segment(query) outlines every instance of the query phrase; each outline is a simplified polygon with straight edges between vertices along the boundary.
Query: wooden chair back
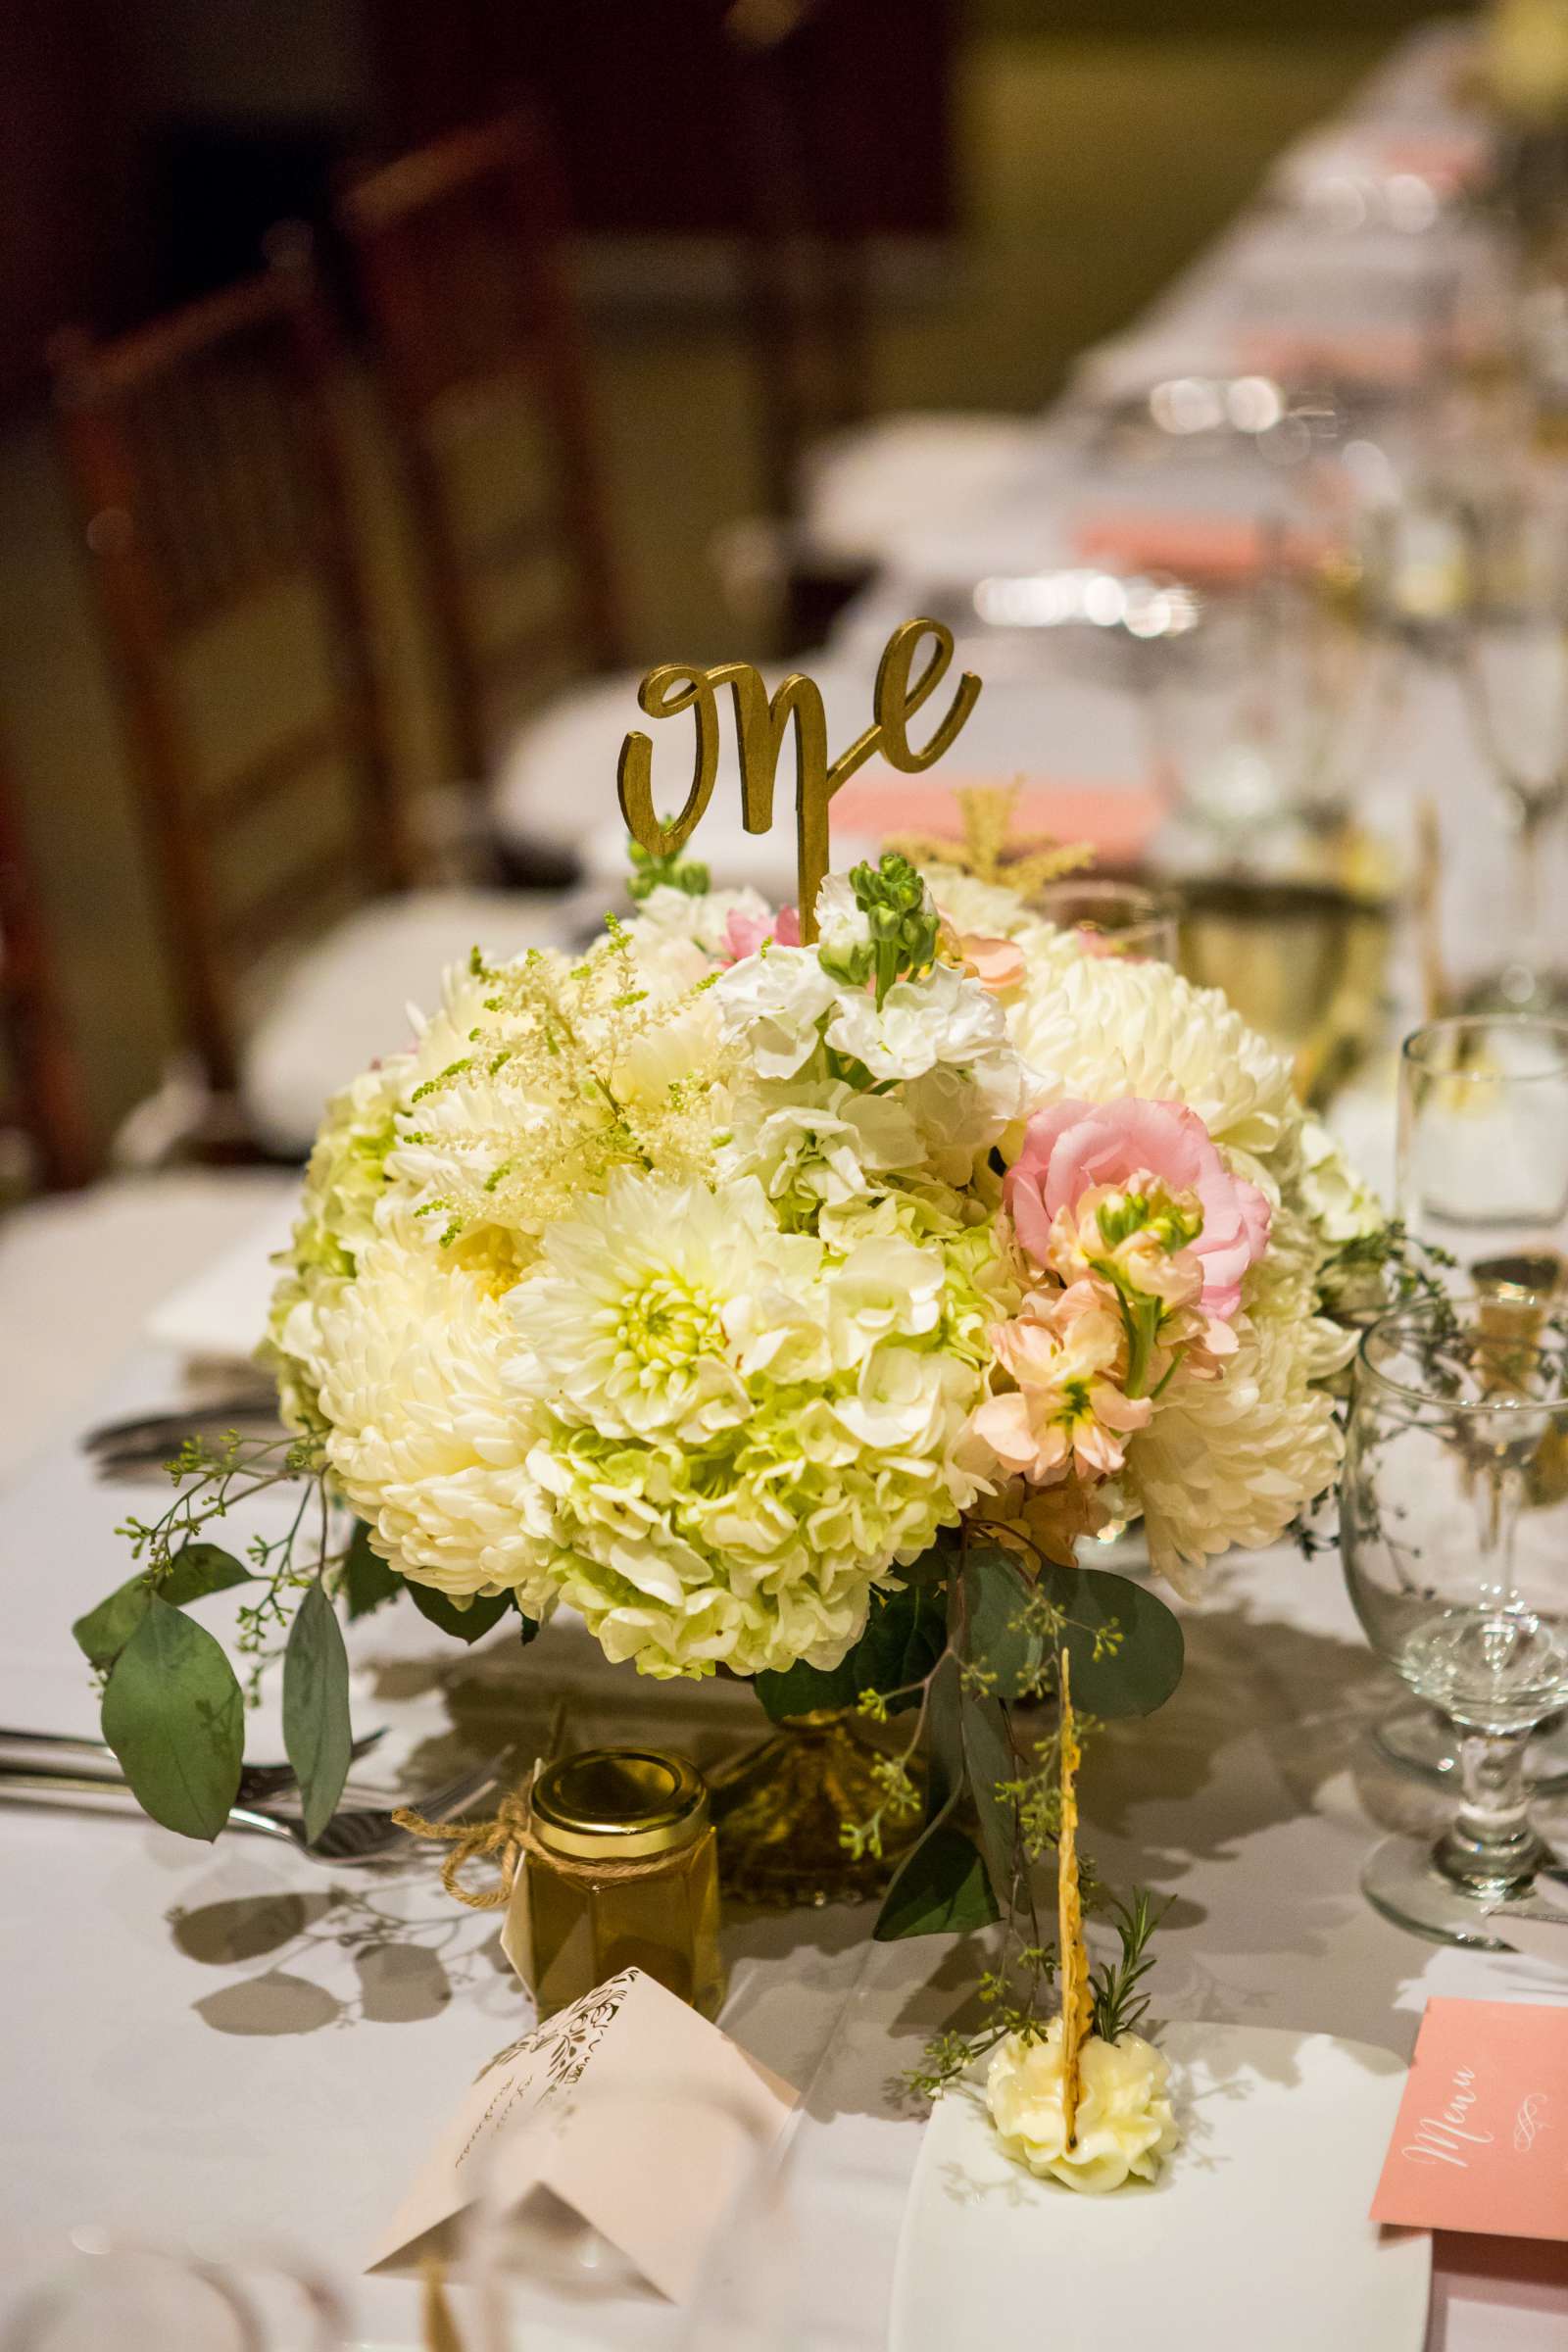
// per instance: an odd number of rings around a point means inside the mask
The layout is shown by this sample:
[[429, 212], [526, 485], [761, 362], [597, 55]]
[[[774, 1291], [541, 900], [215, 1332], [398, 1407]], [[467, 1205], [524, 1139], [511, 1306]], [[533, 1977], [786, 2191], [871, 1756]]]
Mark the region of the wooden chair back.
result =
[[50, 1190], [82, 1184], [92, 1172], [92, 1152], [78, 1070], [57, 996], [44, 921], [9, 772], [0, 764], [0, 1131], [21, 1132], [26, 1143], [33, 1173]]
[[[362, 897], [411, 880], [412, 855], [387, 754], [366, 600], [355, 550], [338, 409], [341, 381], [335, 339], [302, 234], [278, 240], [273, 266], [260, 275], [108, 344], [72, 329], [53, 346], [60, 439], [85, 529], [150, 838], [183, 1032], [215, 1093], [230, 1097], [237, 1085], [245, 974], [287, 941]], [[205, 725], [196, 675], [222, 656], [231, 677]], [[299, 623], [285, 655], [267, 634], [288, 600]], [[315, 688], [296, 713], [307, 666]]]
[[[619, 629], [575, 305], [567, 268], [565, 213], [552, 154], [535, 118], [521, 110], [442, 139], [354, 182], [343, 195], [340, 218], [357, 265], [421, 541], [449, 691], [455, 745], [466, 784], [483, 786], [498, 715], [583, 672], [612, 667], [619, 657]], [[462, 459], [499, 410], [506, 417], [526, 412], [537, 461], [527, 483], [484, 483], [523, 493], [514, 511], [475, 514], [461, 491]], [[510, 591], [514, 609], [499, 627], [484, 606]]]
[[845, 15], [844, 0], [730, 0], [723, 21], [733, 99], [729, 115], [736, 179], [745, 206], [740, 260], [742, 291], [757, 390], [763, 492], [769, 514], [784, 520], [795, 514], [802, 458], [811, 442], [867, 415], [869, 369], [868, 242], [869, 193], [863, 185], [863, 143], [843, 106], [847, 76], [833, 55]]

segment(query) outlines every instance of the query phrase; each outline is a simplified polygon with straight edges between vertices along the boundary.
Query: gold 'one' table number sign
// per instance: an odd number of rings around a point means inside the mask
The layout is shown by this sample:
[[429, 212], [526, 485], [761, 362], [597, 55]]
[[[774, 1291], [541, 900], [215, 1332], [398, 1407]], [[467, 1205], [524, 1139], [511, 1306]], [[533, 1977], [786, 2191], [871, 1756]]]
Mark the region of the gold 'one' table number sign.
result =
[[[907, 723], [928, 702], [951, 666], [955, 651], [952, 630], [934, 619], [917, 616], [896, 628], [881, 655], [874, 689], [874, 721], [835, 760], [828, 759], [824, 704], [819, 687], [804, 673], [791, 673], [770, 697], [757, 667], [735, 661], [705, 668], [675, 662], [659, 665], [644, 677], [638, 693], [639, 708], [652, 719], [694, 712], [697, 751], [691, 784], [680, 813], [666, 824], [656, 814], [652, 779], [653, 742], [647, 734], [631, 731], [622, 743], [617, 771], [619, 806], [631, 838], [651, 855], [666, 858], [686, 843], [709, 807], [715, 785], [719, 748], [718, 688], [728, 685], [734, 697], [744, 828], [761, 834], [771, 828], [777, 767], [788, 728], [794, 722], [799, 907], [803, 941], [814, 940], [816, 896], [829, 866], [829, 803], [842, 784], [875, 755], [904, 774], [928, 768], [951, 747], [972, 710], [981, 689], [979, 676], [963, 671], [947, 712], [922, 748], [910, 744]], [[925, 635], [934, 640], [929, 660], [912, 675], [916, 648]]]

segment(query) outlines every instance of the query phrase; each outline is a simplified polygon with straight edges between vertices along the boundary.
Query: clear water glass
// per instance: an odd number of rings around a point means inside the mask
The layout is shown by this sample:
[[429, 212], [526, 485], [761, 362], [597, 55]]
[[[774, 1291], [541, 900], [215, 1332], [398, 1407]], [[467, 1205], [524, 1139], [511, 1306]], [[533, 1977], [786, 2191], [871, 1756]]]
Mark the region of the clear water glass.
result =
[[1466, 990], [1470, 1007], [1541, 1013], [1568, 1009], [1568, 971], [1564, 970], [1544, 878], [1547, 857], [1568, 802], [1568, 501], [1537, 470], [1475, 501], [1469, 513], [1471, 594], [1461, 624], [1462, 673], [1476, 737], [1514, 844], [1514, 875], [1506, 959]]
[[[1559, 1294], [1568, 1268], [1568, 1024], [1499, 1015], [1464, 1015], [1428, 1024], [1404, 1039], [1400, 1060], [1396, 1160], [1396, 1207], [1409, 1233], [1453, 1260], [1443, 1272], [1450, 1289], [1507, 1298]], [[1434, 1709], [1414, 1700], [1393, 1710], [1378, 1729], [1378, 1743], [1391, 1760], [1426, 1778], [1450, 1783], [1458, 1776], [1459, 1754], [1447, 1724]], [[1527, 1775], [1542, 1792], [1568, 1788], [1568, 1740], [1554, 1725], [1532, 1743]]]
[[1437, 1940], [1505, 1947], [1507, 1905], [1527, 1898], [1546, 1850], [1529, 1821], [1525, 1756], [1531, 1735], [1568, 1704], [1568, 1330], [1537, 1300], [1491, 1296], [1433, 1300], [1387, 1316], [1366, 1334], [1357, 1358], [1341, 1493], [1341, 1542], [1348, 1592], [1369, 1640], [1416, 1695], [1441, 1713], [1458, 1756], [1456, 1816], [1434, 1846], [1396, 1837], [1376, 1848], [1363, 1875], [1364, 1891], [1383, 1914]]
[[1568, 1022], [1483, 1014], [1442, 1019], [1411, 1032], [1400, 1049], [1396, 1185], [1398, 1214], [1414, 1238], [1451, 1256], [1450, 1287], [1461, 1290], [1517, 1289], [1539, 1294], [1558, 1291], [1568, 1270]]

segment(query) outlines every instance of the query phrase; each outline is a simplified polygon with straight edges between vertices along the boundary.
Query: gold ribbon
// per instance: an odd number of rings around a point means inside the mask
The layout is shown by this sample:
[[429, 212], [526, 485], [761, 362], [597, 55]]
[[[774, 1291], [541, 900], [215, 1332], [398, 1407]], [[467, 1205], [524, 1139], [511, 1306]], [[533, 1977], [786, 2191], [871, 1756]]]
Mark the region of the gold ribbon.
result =
[[[668, 1867], [668, 1852], [630, 1860], [589, 1860], [564, 1855], [541, 1839], [533, 1830], [527, 1789], [504, 1794], [492, 1819], [466, 1823], [431, 1822], [412, 1808], [398, 1808], [391, 1818], [415, 1837], [452, 1843], [454, 1850], [443, 1859], [440, 1878], [445, 1890], [462, 1904], [479, 1910], [504, 1909], [510, 1901], [522, 1855], [535, 1854], [560, 1876], [583, 1885], [618, 1884], [656, 1876]], [[495, 1859], [501, 1876], [493, 1886], [476, 1889], [464, 1884], [463, 1874], [476, 1861]]]

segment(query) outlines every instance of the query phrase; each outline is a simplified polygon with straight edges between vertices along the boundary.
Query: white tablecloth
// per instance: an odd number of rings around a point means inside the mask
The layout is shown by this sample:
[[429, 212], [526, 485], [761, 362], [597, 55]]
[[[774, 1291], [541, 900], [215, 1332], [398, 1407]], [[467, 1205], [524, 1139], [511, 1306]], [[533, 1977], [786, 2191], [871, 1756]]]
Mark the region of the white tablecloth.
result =
[[[451, 1907], [426, 1864], [386, 1874], [334, 1873], [274, 1843], [237, 1838], [209, 1852], [142, 1823], [4, 1810], [0, 1973], [9, 2000], [0, 2096], [9, 2141], [6, 2228], [32, 2252], [82, 2225], [169, 2236], [279, 2238], [352, 2273], [468, 2079], [526, 2020], [525, 1999], [498, 1952], [494, 1919]], [[1306, 1563], [1289, 1550], [1229, 1564], [1211, 1600], [1188, 1615], [1189, 1666], [1176, 1697], [1152, 1722], [1106, 1733], [1086, 1774], [1087, 1844], [1112, 1884], [1146, 1883], [1178, 1898], [1163, 1936], [1156, 2003], [1163, 2014], [1334, 2031], [1406, 2052], [1430, 1993], [1563, 2000], [1568, 1965], [1434, 1948], [1383, 1923], [1360, 1896], [1356, 1873], [1377, 1826], [1430, 1817], [1423, 1794], [1375, 1767], [1361, 1734], [1393, 1688], [1357, 1633], [1332, 1558]], [[794, 2339], [873, 2352], [883, 2341], [898, 2225], [921, 2125], [886, 2085], [965, 2000], [978, 1953], [948, 1938], [871, 1946], [864, 1913], [832, 1910], [736, 1922], [726, 1935], [733, 1981], [724, 2022], [755, 2054], [812, 2091], [795, 2179], [814, 2242], [833, 2255], [833, 2326]], [[758, 1717], [744, 1690], [658, 1688], [598, 1667], [582, 1637], [552, 1632], [520, 1655], [503, 1634], [462, 1657], [406, 1610], [356, 1629], [357, 1723], [388, 1722], [417, 1783], [440, 1775], [459, 1748], [537, 1732], [564, 1685], [580, 1733], [661, 1737], [708, 1752], [748, 1734]], [[0, 1722], [91, 1729], [95, 1706], [67, 1624], [126, 1572], [114, 1524], [149, 1493], [96, 1486], [69, 1437], [0, 1502], [8, 1636], [0, 1668]], [[1545, 2351], [1568, 2331], [1568, 2284], [1511, 2285], [1465, 2275], [1476, 2248], [1442, 2240], [1434, 2352]], [[358, 2289], [367, 2341], [415, 2342], [413, 2289], [380, 2279]], [[175, 1393], [177, 1365], [147, 1349], [92, 1410], [156, 1403]], [[658, 2314], [630, 2305], [608, 2315], [605, 2342], [659, 2341]], [[250, 1736], [253, 1754], [277, 1754], [276, 1726], [263, 1717]]]

